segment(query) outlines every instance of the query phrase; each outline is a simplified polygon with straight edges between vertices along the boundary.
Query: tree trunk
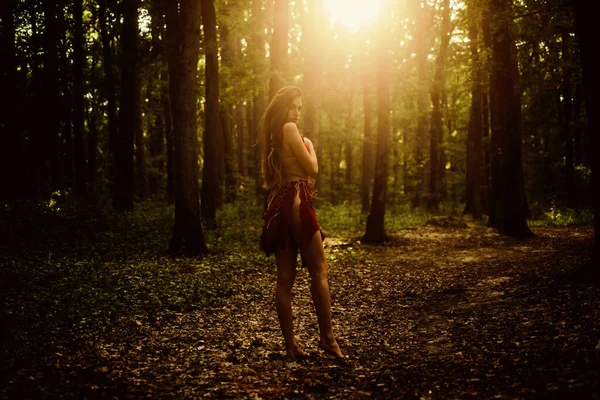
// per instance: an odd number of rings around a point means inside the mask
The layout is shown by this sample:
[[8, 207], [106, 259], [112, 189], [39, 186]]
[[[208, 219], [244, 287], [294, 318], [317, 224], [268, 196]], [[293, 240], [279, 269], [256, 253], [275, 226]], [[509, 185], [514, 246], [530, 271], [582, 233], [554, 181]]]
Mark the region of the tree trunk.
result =
[[60, 138], [61, 114], [56, 112], [56, 108], [48, 105], [60, 105], [59, 56], [60, 26], [58, 19], [59, 4], [57, 0], [43, 0], [45, 29], [44, 34], [43, 57], [44, 63], [42, 88], [43, 92], [39, 108], [43, 110], [36, 127], [34, 146], [38, 147], [34, 151], [37, 156], [37, 163], [36, 186], [37, 190], [43, 197], [47, 197], [51, 192], [60, 188], [61, 177], [60, 154]]
[[491, 15], [498, 16], [492, 34], [492, 62], [491, 79], [492, 83], [490, 97], [492, 128], [492, 205], [489, 225], [510, 236], [531, 236], [532, 234], [527, 225], [526, 218], [527, 213], [522, 181], [522, 145], [519, 110], [517, 108], [519, 98], [517, 92], [513, 53], [513, 45], [509, 27], [512, 0], [490, 0]]
[[289, 0], [275, 0], [274, 7], [273, 33], [271, 41], [270, 52], [271, 65], [270, 70], [271, 72], [269, 90], [270, 94], [269, 100], [273, 97], [280, 88], [286, 85], [287, 75], [288, 29], [289, 31]]
[[476, 219], [480, 219], [483, 212], [481, 198], [482, 156], [483, 121], [482, 98], [483, 94], [482, 83], [482, 73], [478, 45], [479, 41], [478, 38], [479, 30], [475, 19], [469, 26], [469, 33], [471, 56], [472, 82], [471, 87], [471, 105], [467, 139], [467, 159], [465, 204], [464, 214], [470, 214]]
[[115, 192], [113, 199], [113, 205], [116, 211], [125, 212], [133, 210], [133, 203], [135, 186], [134, 171], [134, 138], [136, 127], [136, 112], [135, 108], [138, 82], [136, 64], [137, 60], [138, 10], [137, 0], [124, 0], [122, 4], [123, 8], [123, 16], [122, 31], [120, 40], [121, 46], [120, 60], [121, 70], [121, 85], [119, 115], [119, 128], [115, 160], [116, 172]]
[[388, 41], [385, 36], [388, 32], [390, 13], [390, 0], [385, 2], [382, 25], [377, 44], [377, 67], [376, 76], [377, 98], [377, 142], [375, 174], [370, 212], [367, 219], [366, 230], [363, 241], [367, 243], [382, 243], [387, 240], [384, 226], [384, 222], [387, 192], [390, 122], [390, 104], [389, 100], [390, 80], [390, 61], [388, 53]]
[[[99, 78], [98, 77], [98, 68], [99, 56], [96, 56], [97, 52], [93, 57], [90, 73], [90, 93], [91, 97], [90, 102], [90, 106], [91, 110], [88, 114], [88, 129], [87, 152], [87, 159], [86, 180], [88, 183], [95, 184], [97, 179], [98, 161], [98, 132], [103, 113], [101, 104], [102, 102], [102, 97], [98, 95]], [[92, 185], [92, 190], [96, 186]]]
[[344, 146], [344, 158], [346, 166], [344, 182], [347, 188], [352, 184], [353, 166], [353, 151], [354, 147], [351, 138], [352, 133], [353, 129], [352, 123], [353, 105], [353, 96], [351, 92], [348, 101], [348, 113], [346, 118], [344, 135], [348, 138], [345, 141]]
[[233, 144], [233, 136], [232, 119], [228, 112], [232, 109], [223, 107], [220, 106], [222, 135], [224, 140], [224, 146], [225, 190], [225, 201], [230, 203], [236, 200], [236, 183]]
[[374, 175], [375, 153], [375, 139], [373, 133], [372, 126], [373, 114], [372, 97], [370, 93], [370, 86], [368, 82], [368, 75], [365, 74], [363, 86], [363, 111], [364, 115], [363, 132], [362, 176], [361, 195], [361, 212], [365, 214], [369, 211], [370, 205], [370, 192]]
[[199, 192], [197, 112], [197, 69], [199, 54], [201, 14], [199, 2], [194, 0], [182, 0], [179, 5], [175, 0], [166, 4], [167, 22], [167, 36], [169, 83], [173, 120], [173, 127], [175, 166], [175, 220], [170, 247], [172, 253], [180, 253], [190, 256], [201, 256], [208, 252], [203, 233]]
[[202, 215], [206, 229], [216, 229], [216, 209], [222, 198], [222, 189], [219, 181], [220, 171], [219, 161], [223, 153], [219, 145], [221, 133], [219, 125], [220, 114], [219, 109], [219, 81], [217, 35], [216, 30], [216, 18], [214, 0], [202, 0], [202, 23], [204, 31], [205, 65], [205, 85], [206, 89], [205, 115], [205, 127], [203, 135], [203, 149], [204, 161], [202, 175], [202, 189], [201, 193], [202, 209]]
[[175, 200], [175, 156], [174, 131], [172, 113], [172, 107], [170, 99], [170, 84], [168, 83], [169, 69], [168, 65], [165, 65], [161, 71], [161, 80], [163, 89], [161, 92], [161, 103], [163, 112], [164, 122], [166, 151], [167, 187], [166, 191], [168, 202], [172, 204]]
[[562, 36], [562, 68], [563, 76], [562, 99], [563, 104], [562, 133], [562, 137], [565, 147], [565, 176], [568, 207], [573, 210], [577, 209], [577, 200], [575, 184], [575, 177], [574, 162], [572, 128], [573, 112], [571, 86], [571, 71], [569, 67], [570, 63], [571, 42], [569, 32], [563, 29]]
[[[236, 155], [234, 151], [234, 128], [236, 119], [234, 119], [233, 99], [229, 99], [220, 104], [220, 124], [222, 132], [224, 177], [223, 181], [225, 194], [224, 201], [230, 203], [236, 200], [237, 186]], [[239, 65], [238, 51], [236, 42], [238, 41], [235, 36], [230, 34], [230, 30], [228, 24], [231, 17], [230, 3], [220, 9], [220, 15], [224, 22], [219, 25], [219, 37], [221, 53], [221, 62], [224, 69], [231, 71], [230, 78], [235, 79], [236, 66]], [[227, 96], [227, 87], [223, 87], [223, 96]]]
[[436, 58], [433, 84], [431, 91], [432, 112], [429, 138], [430, 138], [429, 188], [428, 201], [428, 209], [437, 210], [441, 201], [440, 184], [440, 153], [443, 137], [443, 106], [442, 99], [445, 83], [445, 66], [449, 43], [451, 34], [450, 29], [450, 15], [449, 0], [444, 0], [443, 5], [439, 53]]
[[415, 166], [416, 172], [414, 176], [414, 190], [412, 202], [415, 207], [420, 205], [426, 189], [426, 165], [427, 161], [424, 154], [427, 147], [428, 131], [427, 116], [429, 108], [426, 91], [425, 90], [429, 82], [427, 67], [427, 62], [429, 43], [429, 28], [431, 23], [428, 6], [421, 7], [421, 0], [412, 0], [416, 3], [415, 7], [418, 11], [416, 22], [415, 45], [415, 58], [417, 66], [418, 83], [417, 88], [417, 129], [415, 145]]
[[265, 74], [266, 69], [265, 36], [264, 32], [267, 26], [262, 8], [263, 0], [252, 0], [251, 34], [248, 52], [253, 68], [253, 74], [256, 80], [255, 83], [257, 90], [253, 99], [251, 107], [247, 113], [249, 121], [248, 127], [249, 133], [249, 140], [251, 147], [249, 164], [254, 181], [254, 189], [257, 199], [263, 203], [265, 200], [265, 192], [262, 186], [262, 179], [259, 146], [256, 146], [257, 140], [257, 128], [261, 117], [266, 107], [266, 85], [265, 83], [268, 78]]
[[20, 95], [17, 91], [17, 65], [15, 41], [14, 11], [16, 0], [5, 0], [0, 3], [0, 17], [2, 21], [0, 36], [0, 81], [0, 94], [3, 109], [0, 115], [0, 135], [3, 139], [3, 144], [0, 148], [0, 180], [5, 188], [1, 191], [0, 199], [12, 198], [17, 197], [21, 194], [19, 177], [21, 173], [19, 166], [21, 142], [21, 131], [18, 127], [20, 122], [19, 117], [19, 109], [17, 105], [20, 101]]
[[[148, 176], [150, 193], [151, 197], [159, 197], [164, 189], [165, 157], [165, 106], [162, 100], [163, 94], [168, 84], [166, 77], [165, 65], [166, 65], [165, 37], [164, 26], [165, 22], [162, 9], [159, 4], [151, 3], [150, 7], [152, 42], [153, 52], [157, 52], [156, 61], [152, 67], [152, 72], [150, 78], [147, 82], [147, 94], [149, 106], [148, 109], [149, 115], [148, 117], [149, 163], [151, 167], [148, 172]], [[170, 114], [168, 107], [167, 110]]]
[[481, 20], [481, 24], [483, 43], [485, 50], [485, 57], [482, 64], [482, 98], [483, 120], [483, 152], [484, 156], [483, 163], [484, 167], [483, 178], [482, 199], [483, 212], [489, 216], [491, 213], [491, 201], [492, 193], [491, 178], [492, 174], [491, 151], [490, 103], [489, 105], [491, 83], [491, 59], [490, 55], [492, 46], [491, 17], [489, 7], [485, 6], [482, 13]]
[[237, 137], [238, 169], [240, 176], [244, 178], [248, 176], [248, 164], [247, 160], [248, 156], [247, 148], [245, 119], [246, 107], [244, 103], [238, 102], [235, 107], [235, 112], [237, 133]]
[[[102, 44], [104, 77], [105, 81], [103, 85], [107, 103], [107, 110], [109, 137], [109, 159], [113, 160], [116, 156], [118, 129], [117, 104], [117, 88], [114, 67], [114, 60], [112, 43], [112, 35], [109, 30], [108, 23], [108, 0], [99, 0], [99, 17], [100, 33]], [[109, 175], [111, 182], [115, 182], [115, 166], [111, 163], [109, 166]]]
[[[598, 121], [600, 110], [597, 94], [599, 86], [598, 73], [600, 66], [596, 53], [597, 22], [595, 16], [595, 3], [583, 0], [574, 0], [577, 37], [579, 42], [580, 56], [582, 68], [582, 83], [588, 121], [588, 129], [590, 133], [591, 145], [591, 154], [600, 155], [600, 147], [598, 139], [599, 126]], [[592, 260], [585, 272], [594, 277], [597, 282], [600, 277], [600, 240], [600, 196], [596, 195], [600, 192], [600, 180], [598, 179], [599, 157], [595, 155], [592, 159], [592, 192], [594, 196], [593, 202], [595, 213], [594, 225], [595, 229]]]
[[84, 91], [83, 87], [84, 63], [84, 40], [83, 17], [83, 0], [74, 0], [73, 16], [74, 22], [73, 51], [73, 123], [74, 145], [74, 190], [78, 193], [83, 194], [86, 190], [86, 176], [87, 166], [86, 166], [84, 134]]
[[137, 80], [135, 108], [135, 117], [136, 121], [135, 126], [135, 151], [136, 173], [137, 177], [135, 186], [137, 189], [137, 194], [141, 200], [148, 200], [150, 197], [150, 189], [147, 166], [145, 144], [142, 111], [143, 93], [141, 80], [138, 74]]
[[[325, 43], [324, 39], [326, 35], [322, 29], [327, 26], [326, 14], [321, 0], [308, 0], [306, 3], [307, 12], [306, 16], [303, 20], [303, 25], [304, 45], [303, 50], [305, 55], [304, 59], [303, 68], [304, 77], [303, 124], [304, 135], [313, 142], [319, 160], [322, 153], [322, 147], [320, 144], [320, 108], [322, 85], [323, 78], [322, 71], [323, 55], [325, 51]], [[315, 183], [315, 188], [320, 189], [321, 185], [321, 180], [317, 179]]]

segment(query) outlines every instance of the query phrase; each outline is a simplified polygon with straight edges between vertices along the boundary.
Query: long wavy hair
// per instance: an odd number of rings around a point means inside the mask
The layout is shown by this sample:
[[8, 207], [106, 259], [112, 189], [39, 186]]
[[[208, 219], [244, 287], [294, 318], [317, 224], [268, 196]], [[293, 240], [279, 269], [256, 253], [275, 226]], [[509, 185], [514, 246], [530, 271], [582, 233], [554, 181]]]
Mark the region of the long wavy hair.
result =
[[294, 98], [302, 96], [302, 90], [294, 86], [284, 86], [275, 95], [267, 107], [259, 123], [257, 135], [261, 158], [261, 166], [263, 177], [263, 187], [268, 190], [281, 180], [281, 166], [278, 153], [275, 148], [275, 144], [273, 141], [274, 135], [281, 132], [283, 125], [286, 123], [289, 109], [293, 102]]

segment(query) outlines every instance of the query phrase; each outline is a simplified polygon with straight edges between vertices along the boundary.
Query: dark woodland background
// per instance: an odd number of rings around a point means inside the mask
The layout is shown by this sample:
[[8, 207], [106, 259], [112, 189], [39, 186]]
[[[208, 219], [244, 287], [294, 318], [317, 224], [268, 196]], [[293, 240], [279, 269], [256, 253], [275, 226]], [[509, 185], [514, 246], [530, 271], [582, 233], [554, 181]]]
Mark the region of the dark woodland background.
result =
[[510, 235], [529, 235], [526, 218], [537, 220], [558, 214], [590, 220], [593, 216], [592, 175], [595, 147], [590, 108], [593, 74], [585, 63], [587, 26], [577, 2], [562, 0], [532, 1], [388, 1], [372, 23], [353, 29], [329, 22], [326, 5], [319, 1], [114, 1], [3, 1], [1, 18], [2, 80], [2, 199], [8, 203], [20, 198], [51, 202], [58, 197], [80, 195], [111, 200], [116, 211], [132, 211], [135, 201], [163, 198], [176, 205], [176, 221], [170, 249], [200, 255], [204, 250], [200, 218], [206, 229], [217, 228], [216, 209], [239, 198], [262, 199], [255, 133], [257, 122], [271, 95], [284, 84], [295, 84], [305, 89], [302, 132], [317, 144], [321, 167], [318, 185], [321, 202], [333, 205], [360, 202], [363, 213], [369, 213], [365, 239], [383, 242], [385, 207], [425, 208], [439, 214], [467, 213]]
[[[594, 2], [581, 0], [384, 0], [374, 18], [354, 28], [331, 20], [326, 0], [0, 0], [0, 12], [0, 395], [6, 398], [270, 397], [319, 396], [405, 398], [491, 398], [499, 394], [515, 398], [598, 398], [598, 286], [600, 271], [598, 228], [598, 70]], [[334, 323], [348, 360], [340, 366], [318, 358], [290, 367], [281, 360], [281, 338], [272, 304], [274, 262], [258, 250], [264, 200], [256, 141], [257, 124], [271, 97], [283, 85], [297, 85], [304, 91], [300, 132], [314, 141], [320, 163], [315, 209], [329, 237], [324, 243], [331, 279]], [[309, 348], [317, 336], [306, 275], [299, 272], [295, 289], [299, 340]]]

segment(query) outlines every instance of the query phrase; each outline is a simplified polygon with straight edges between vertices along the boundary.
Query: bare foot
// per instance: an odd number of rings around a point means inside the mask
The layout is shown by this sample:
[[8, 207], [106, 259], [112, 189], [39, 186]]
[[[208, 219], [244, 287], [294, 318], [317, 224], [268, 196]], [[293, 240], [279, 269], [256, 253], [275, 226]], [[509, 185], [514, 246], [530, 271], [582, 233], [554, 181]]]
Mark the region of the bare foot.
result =
[[297, 346], [293, 348], [288, 350], [287, 350], [285, 359], [288, 361], [295, 361], [298, 359], [304, 359], [310, 356], [310, 354], [304, 351]]
[[336, 340], [334, 339], [330, 341], [331, 340], [325, 340], [321, 339], [319, 343], [319, 347], [327, 353], [335, 358], [340, 359], [345, 358], [345, 357], [340, 348]]

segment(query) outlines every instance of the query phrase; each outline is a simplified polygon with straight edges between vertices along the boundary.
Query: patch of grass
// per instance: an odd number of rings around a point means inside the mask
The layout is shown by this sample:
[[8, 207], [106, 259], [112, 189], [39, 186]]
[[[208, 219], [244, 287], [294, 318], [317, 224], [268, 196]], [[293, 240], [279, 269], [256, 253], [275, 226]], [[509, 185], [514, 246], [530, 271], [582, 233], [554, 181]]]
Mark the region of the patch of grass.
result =
[[[315, 209], [319, 220], [324, 229], [333, 237], [359, 237], [365, 234], [366, 224], [368, 214], [361, 213], [361, 204], [352, 202], [343, 202], [345, 203], [335, 206], [327, 204], [320, 205]], [[408, 205], [395, 206], [392, 210], [386, 210], [385, 221], [385, 226], [386, 232], [391, 233], [403, 229], [418, 227], [434, 215], [433, 214], [421, 208], [413, 209]]]
[[553, 206], [539, 218], [529, 221], [529, 226], [550, 227], [562, 227], [585, 226], [593, 226], [594, 222], [594, 211], [589, 209], [574, 210], [569, 208], [561, 209]]

